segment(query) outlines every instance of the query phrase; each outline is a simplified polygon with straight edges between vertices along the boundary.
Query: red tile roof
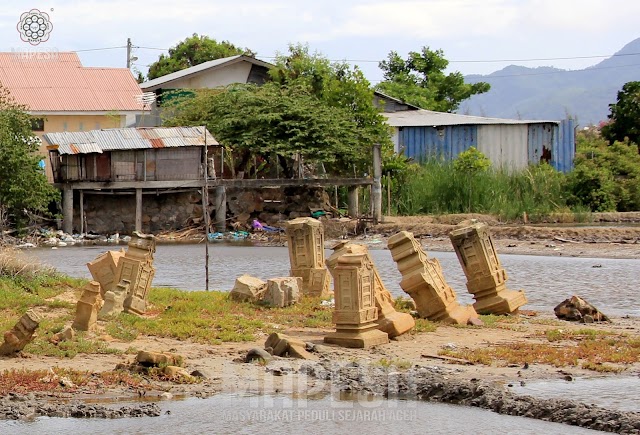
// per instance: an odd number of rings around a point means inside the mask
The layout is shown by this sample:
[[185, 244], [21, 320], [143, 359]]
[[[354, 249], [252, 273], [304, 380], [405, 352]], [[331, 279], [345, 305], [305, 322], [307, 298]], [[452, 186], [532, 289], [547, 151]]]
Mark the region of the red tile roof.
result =
[[57, 53], [50, 58], [40, 58], [24, 56], [19, 53], [5, 53], [0, 53], [0, 84], [8, 89], [17, 102], [26, 106], [32, 112], [79, 112], [142, 111], [142, 106], [135, 98], [143, 93], [131, 72], [125, 68], [107, 68], [83, 67], [76, 53], [70, 52]]

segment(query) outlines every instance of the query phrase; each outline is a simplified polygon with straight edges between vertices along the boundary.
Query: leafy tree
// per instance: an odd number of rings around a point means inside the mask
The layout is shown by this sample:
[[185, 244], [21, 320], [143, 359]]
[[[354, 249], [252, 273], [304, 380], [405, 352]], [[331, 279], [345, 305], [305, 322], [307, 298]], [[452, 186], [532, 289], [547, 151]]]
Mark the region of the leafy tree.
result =
[[220, 42], [205, 35], [199, 35], [195, 33], [193, 35], [178, 43], [176, 46], [169, 49], [169, 55], [161, 54], [158, 60], [151, 65], [148, 72], [148, 78], [149, 80], [159, 77], [209, 61], [221, 58], [242, 54], [254, 57], [254, 53], [247, 48], [240, 48], [225, 40]]
[[346, 108], [332, 106], [317, 97], [305, 85], [284, 87], [272, 82], [259, 87], [254, 85], [234, 85], [221, 90], [198, 90], [193, 97], [179, 100], [165, 120], [164, 125], [205, 125], [220, 142], [232, 150], [242, 160], [238, 169], [243, 170], [252, 157], [259, 156], [263, 158], [276, 154], [286, 176], [294, 177], [293, 157], [301, 156], [305, 162], [323, 163], [335, 172], [341, 172], [355, 164], [361, 167], [371, 153], [365, 150], [371, 143], [361, 143], [359, 127], [353, 122], [351, 113]]
[[461, 152], [453, 162], [453, 167], [455, 171], [472, 175], [478, 173], [487, 171], [491, 166], [491, 161], [480, 151], [474, 147], [470, 147], [467, 151]]
[[426, 109], [444, 112], [453, 112], [458, 108], [460, 103], [473, 95], [487, 92], [491, 86], [485, 82], [471, 84], [465, 83], [463, 75], [459, 72], [444, 74], [449, 62], [445, 59], [443, 50], [431, 50], [427, 47], [423, 47], [421, 52], [410, 52], [406, 61], [395, 51], [390, 52], [386, 60], [380, 62], [379, 67], [384, 71], [384, 80], [376, 86], [377, 90], [406, 102]]
[[387, 147], [391, 146], [389, 130], [385, 120], [373, 103], [374, 95], [370, 83], [364, 76], [361, 70], [356, 67], [351, 68], [348, 64], [339, 62], [333, 63], [323, 56], [317, 53], [310, 54], [308, 45], [297, 44], [289, 46], [287, 54], [280, 54], [275, 61], [275, 67], [269, 71], [272, 81], [284, 87], [305, 87], [316, 96], [330, 106], [347, 110], [351, 115], [353, 122], [357, 125], [358, 139], [361, 143], [371, 145], [375, 143], [379, 143]]
[[604, 139], [593, 133], [581, 133], [577, 137], [577, 150], [575, 160], [575, 169], [567, 176], [567, 188], [569, 195], [569, 205], [581, 205], [589, 207], [593, 211], [635, 211], [640, 210], [640, 157], [637, 145], [626, 142], [615, 142], [611, 145]]
[[47, 210], [49, 202], [57, 198], [59, 194], [47, 181], [46, 177], [38, 165], [42, 157], [37, 154], [39, 139], [33, 135], [31, 128], [31, 118], [25, 111], [25, 107], [17, 104], [6, 89], [0, 86], [0, 226], [5, 221], [15, 224], [19, 227], [23, 226], [26, 220], [25, 211], [43, 212]]
[[617, 95], [617, 103], [610, 104], [609, 123], [602, 128], [602, 135], [611, 143], [618, 141], [623, 142], [627, 137], [632, 143], [640, 144], [640, 81], [633, 81], [625, 84]]

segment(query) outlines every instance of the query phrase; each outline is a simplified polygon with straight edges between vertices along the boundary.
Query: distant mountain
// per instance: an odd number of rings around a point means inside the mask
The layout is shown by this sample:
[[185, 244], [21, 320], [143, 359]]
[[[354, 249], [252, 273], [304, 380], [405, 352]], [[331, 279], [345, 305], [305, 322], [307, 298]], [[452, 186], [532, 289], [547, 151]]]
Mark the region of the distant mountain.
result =
[[614, 55], [591, 67], [581, 70], [570, 71], [549, 67], [530, 68], [512, 65], [488, 75], [471, 75], [464, 78], [470, 83], [485, 81], [491, 85], [491, 89], [488, 93], [474, 96], [462, 104], [457, 113], [503, 118], [560, 120], [570, 116], [577, 119], [580, 125], [596, 124], [600, 121], [607, 120], [609, 112], [609, 104], [616, 102], [617, 94], [624, 84], [630, 81], [640, 81], [640, 37], [626, 45]]

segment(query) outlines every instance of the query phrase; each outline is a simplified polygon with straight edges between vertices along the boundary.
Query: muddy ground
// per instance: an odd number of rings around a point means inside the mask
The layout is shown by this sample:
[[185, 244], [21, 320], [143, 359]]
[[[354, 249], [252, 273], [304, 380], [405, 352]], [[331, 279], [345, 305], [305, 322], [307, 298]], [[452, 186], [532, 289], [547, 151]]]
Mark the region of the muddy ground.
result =
[[[569, 382], [576, 377], [640, 376], [640, 363], [625, 365], [619, 374], [603, 374], [575, 367], [562, 368], [541, 364], [507, 366], [496, 362], [492, 365], [468, 364], [463, 361], [444, 360], [437, 355], [443, 348], [476, 349], [518, 342], [538, 343], [544, 341], [543, 331], [550, 328], [579, 329], [585, 325], [560, 321], [546, 314], [535, 316], [522, 316], [518, 323], [496, 327], [463, 328], [440, 325], [435, 332], [406, 334], [388, 344], [368, 349], [348, 349], [323, 344], [323, 336], [332, 330], [310, 328], [290, 329], [282, 325], [275, 325], [252, 342], [208, 345], [157, 337], [141, 336], [130, 342], [120, 342], [99, 329], [94, 335], [107, 341], [110, 347], [122, 350], [134, 349], [176, 353], [185, 357], [187, 371], [198, 370], [205, 376], [199, 383], [187, 384], [150, 380], [144, 390], [145, 398], [159, 400], [179, 396], [205, 397], [219, 392], [238, 393], [250, 392], [263, 394], [288, 393], [299, 395], [329, 394], [338, 391], [356, 391], [387, 396], [401, 395], [405, 397], [482, 407], [506, 414], [527, 416], [620, 433], [640, 433], [640, 413], [619, 412], [561, 400], [523, 399], [508, 392], [512, 384], [542, 379], [564, 379]], [[468, 224], [471, 218], [489, 222], [498, 253], [616, 258], [640, 258], [640, 226], [598, 226], [562, 227], [504, 224], [483, 216], [464, 215], [443, 220], [425, 217], [393, 217], [367, 230], [367, 235], [353, 236], [355, 222], [335, 222], [327, 227], [327, 239], [357, 238], [372, 247], [385, 247], [387, 237], [402, 229], [413, 232], [428, 250], [452, 250], [447, 234], [458, 225]], [[90, 387], [66, 393], [37, 393], [0, 398], [0, 418], [32, 418], [41, 415], [112, 417], [134, 415], [156, 415], [157, 409], [144, 405], [133, 410], [112, 412], [95, 405], [88, 412], [82, 401], [100, 399], [131, 399], [142, 393], [123, 387], [108, 388]], [[93, 372], [111, 371], [119, 364], [131, 362], [136, 355], [125, 353], [121, 355], [78, 355], [71, 360], [22, 354], [15, 358], [0, 357], [0, 371], [15, 369], [46, 369], [57, 367]], [[244, 357], [251, 348], [263, 348], [268, 332], [283, 332], [313, 345], [314, 362], [276, 357], [266, 364], [244, 363]], [[613, 318], [611, 323], [593, 324], [588, 327], [640, 337], [640, 318]]]

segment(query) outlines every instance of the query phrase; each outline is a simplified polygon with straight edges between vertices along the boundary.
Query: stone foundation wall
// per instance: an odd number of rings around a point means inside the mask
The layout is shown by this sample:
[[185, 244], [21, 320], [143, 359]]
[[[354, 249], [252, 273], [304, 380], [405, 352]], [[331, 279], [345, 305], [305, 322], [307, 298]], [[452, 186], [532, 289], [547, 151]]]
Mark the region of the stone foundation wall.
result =
[[[255, 218], [272, 225], [278, 222], [304, 216], [309, 216], [313, 210], [329, 210], [330, 198], [322, 188], [295, 188], [283, 187], [268, 189], [227, 189], [227, 228], [234, 224], [238, 228], [250, 229], [251, 221]], [[202, 200], [199, 192], [189, 192], [156, 194], [144, 194], [142, 200], [142, 232], [149, 233], [178, 230], [194, 225], [202, 225]], [[135, 194], [120, 195], [92, 194], [84, 193], [84, 209], [86, 224], [85, 230], [100, 234], [131, 234], [135, 229]], [[79, 196], [76, 192], [74, 204], [74, 232], [80, 232]], [[209, 196], [209, 209], [212, 224], [215, 219], [215, 189], [211, 189]]]

